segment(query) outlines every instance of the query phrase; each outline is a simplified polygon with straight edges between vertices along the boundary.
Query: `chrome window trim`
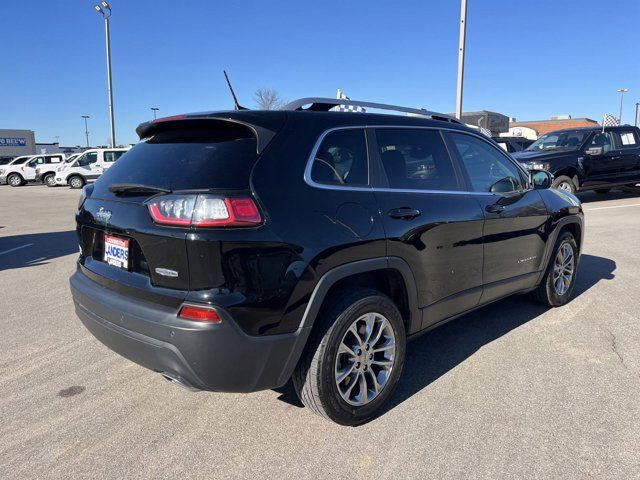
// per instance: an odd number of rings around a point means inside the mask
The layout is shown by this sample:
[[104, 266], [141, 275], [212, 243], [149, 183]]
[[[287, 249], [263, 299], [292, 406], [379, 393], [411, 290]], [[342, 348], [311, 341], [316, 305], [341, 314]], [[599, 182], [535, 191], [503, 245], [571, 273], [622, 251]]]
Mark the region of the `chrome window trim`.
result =
[[[493, 144], [487, 140], [486, 136], [472, 132], [454, 128], [429, 126], [403, 125], [352, 125], [348, 126], [334, 127], [324, 131], [317, 139], [308, 158], [304, 173], [304, 182], [311, 187], [320, 189], [377, 192], [418, 193], [435, 194], [433, 193], [446, 194], [483, 195], [504, 196], [504, 194], [519, 193], [530, 190], [532, 188], [527, 189], [501, 193], [487, 192], [480, 192], [464, 190], [424, 190], [389, 188], [375, 188], [370, 185], [371, 181], [370, 154], [366, 134], [366, 129], [379, 129], [383, 128], [408, 129], [442, 130], [465, 134], [478, 138], [488, 144], [497, 151], [517, 168], [527, 179], [529, 176], [528, 172], [516, 160], [511, 157], [498, 146]], [[369, 186], [364, 187], [360, 186], [348, 186], [321, 184], [312, 180], [311, 176], [311, 172], [316, 155], [319, 148], [326, 136], [335, 131], [346, 130], [351, 130], [354, 129], [360, 129], [365, 130], [365, 137], [367, 152]], [[528, 185], [529, 182], [524, 182]]]

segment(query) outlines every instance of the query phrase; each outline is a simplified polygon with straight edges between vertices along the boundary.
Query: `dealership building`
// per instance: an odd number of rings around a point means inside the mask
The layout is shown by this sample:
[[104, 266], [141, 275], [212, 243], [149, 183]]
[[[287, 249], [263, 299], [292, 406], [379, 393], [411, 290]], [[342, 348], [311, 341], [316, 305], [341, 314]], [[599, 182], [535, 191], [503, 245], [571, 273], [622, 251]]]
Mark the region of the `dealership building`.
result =
[[36, 148], [35, 135], [34, 131], [29, 130], [7, 129], [0, 129], [0, 157], [12, 157], [26, 155], [32, 155], [36, 153]]

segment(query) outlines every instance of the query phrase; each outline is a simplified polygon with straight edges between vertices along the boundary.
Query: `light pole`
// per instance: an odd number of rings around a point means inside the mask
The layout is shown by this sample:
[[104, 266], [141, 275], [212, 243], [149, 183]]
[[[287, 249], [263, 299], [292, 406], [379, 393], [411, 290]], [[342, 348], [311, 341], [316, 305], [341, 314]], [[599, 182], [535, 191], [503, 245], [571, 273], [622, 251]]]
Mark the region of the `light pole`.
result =
[[87, 148], [89, 148], [89, 135], [87, 119], [88, 119], [91, 117], [87, 115], [82, 115], [82, 117], [84, 120], [85, 124], [85, 128], [86, 144]]
[[620, 102], [619, 119], [621, 125], [622, 123], [622, 117], [623, 105], [623, 101], [624, 93], [628, 92], [629, 90], [626, 88], [621, 88], [616, 91], [620, 93]]
[[467, 0], [461, 0], [460, 30], [459, 37], [459, 45], [458, 68], [457, 84], [456, 107], [456, 117], [461, 120], [462, 117], [462, 107], [463, 91], [464, 69], [465, 49], [466, 39], [466, 32]]
[[635, 120], [634, 125], [637, 126], [638, 126], [638, 122], [639, 118], [638, 119], [640, 103], [636, 103], [635, 106], [636, 106], [635, 115]]
[[100, 5], [94, 5], [95, 10], [103, 16], [105, 23], [106, 50], [107, 64], [108, 97], [109, 97], [110, 126], [111, 132], [111, 147], [115, 148], [116, 144], [114, 118], [113, 97], [112, 84], [111, 61], [110, 38], [110, 18], [112, 13], [110, 5], [106, 1], [102, 1]]
[[159, 111], [159, 108], [157, 107], [152, 107], [149, 109], [153, 111], [154, 119], [154, 121], [157, 117], [157, 111]]

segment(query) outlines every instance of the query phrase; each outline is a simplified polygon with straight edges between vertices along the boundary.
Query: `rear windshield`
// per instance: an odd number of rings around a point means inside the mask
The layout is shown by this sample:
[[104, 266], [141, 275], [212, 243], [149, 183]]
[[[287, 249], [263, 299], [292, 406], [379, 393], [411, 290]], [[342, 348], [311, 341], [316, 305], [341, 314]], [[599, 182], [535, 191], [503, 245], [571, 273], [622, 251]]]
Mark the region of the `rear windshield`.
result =
[[219, 188], [232, 189], [248, 189], [250, 172], [257, 159], [257, 143], [252, 131], [247, 127], [227, 122], [216, 122], [210, 127], [184, 128], [156, 133], [143, 140], [126, 153], [97, 180], [94, 193], [106, 193], [110, 185], [117, 183], [135, 183], [174, 190]]

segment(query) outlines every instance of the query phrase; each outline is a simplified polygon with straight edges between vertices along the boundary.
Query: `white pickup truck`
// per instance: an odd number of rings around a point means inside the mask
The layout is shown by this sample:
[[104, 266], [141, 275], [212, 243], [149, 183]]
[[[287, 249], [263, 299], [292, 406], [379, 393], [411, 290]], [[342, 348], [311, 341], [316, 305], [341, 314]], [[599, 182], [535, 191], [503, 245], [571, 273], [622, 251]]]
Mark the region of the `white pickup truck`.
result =
[[58, 185], [68, 185], [72, 188], [77, 189], [81, 188], [87, 183], [93, 182], [119, 158], [130, 149], [128, 148], [111, 148], [107, 149], [91, 149], [84, 152], [74, 160], [61, 166], [56, 170], [55, 177], [55, 183]]
[[66, 157], [65, 154], [44, 154], [40, 155], [20, 157], [14, 160], [11, 164], [0, 169], [0, 184], [8, 184], [13, 187], [17, 187], [36, 180], [36, 168], [41, 165], [50, 164], [63, 164]]

